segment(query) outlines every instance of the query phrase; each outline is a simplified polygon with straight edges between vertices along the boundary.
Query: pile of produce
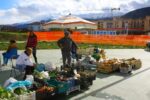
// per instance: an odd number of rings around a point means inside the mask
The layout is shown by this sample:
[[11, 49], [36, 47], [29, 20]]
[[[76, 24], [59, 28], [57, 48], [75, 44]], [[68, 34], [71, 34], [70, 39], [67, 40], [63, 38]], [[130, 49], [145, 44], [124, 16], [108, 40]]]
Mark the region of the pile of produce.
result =
[[30, 93], [30, 91], [26, 89], [22, 88], [16, 88], [13, 92], [18, 95], [22, 95], [28, 93]]
[[132, 66], [133, 69], [138, 69], [142, 67], [142, 63], [140, 59], [136, 59], [133, 57], [134, 58], [126, 59], [121, 59], [121, 61], [126, 63]]
[[102, 62], [99, 63], [97, 69], [98, 72], [106, 73], [110, 73], [119, 69], [121, 62], [120, 64], [119, 60], [114, 58], [115, 59], [106, 60]]
[[34, 72], [34, 76], [40, 79], [49, 79], [50, 77], [49, 78], [49, 73], [46, 71], [44, 71], [40, 72], [35, 70]]
[[16, 100], [15, 97], [15, 96], [12, 92], [8, 91], [1, 87], [0, 88], [0, 100]]
[[53, 92], [54, 91], [54, 87], [53, 87], [44, 86], [40, 88], [36, 91], [39, 92], [43, 93], [48, 92]]

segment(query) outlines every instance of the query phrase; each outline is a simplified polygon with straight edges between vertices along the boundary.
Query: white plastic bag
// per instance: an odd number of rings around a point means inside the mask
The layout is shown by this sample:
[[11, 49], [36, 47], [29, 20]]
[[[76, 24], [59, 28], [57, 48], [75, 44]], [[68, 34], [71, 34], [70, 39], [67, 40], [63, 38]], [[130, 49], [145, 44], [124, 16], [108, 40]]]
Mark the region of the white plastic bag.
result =
[[31, 82], [32, 84], [34, 82], [34, 78], [33, 75], [26, 75], [26, 79], [24, 80], [27, 80]]
[[48, 79], [50, 78], [48, 72], [46, 71], [42, 71], [41, 74], [42, 77]]
[[9, 79], [5, 81], [4, 86], [5, 87], [6, 87], [12, 83], [17, 82], [17, 80], [15, 78], [11, 77]]
[[56, 65], [55, 67], [54, 64], [51, 62], [46, 62], [45, 65], [45, 70], [50, 71], [52, 71], [56, 69]]

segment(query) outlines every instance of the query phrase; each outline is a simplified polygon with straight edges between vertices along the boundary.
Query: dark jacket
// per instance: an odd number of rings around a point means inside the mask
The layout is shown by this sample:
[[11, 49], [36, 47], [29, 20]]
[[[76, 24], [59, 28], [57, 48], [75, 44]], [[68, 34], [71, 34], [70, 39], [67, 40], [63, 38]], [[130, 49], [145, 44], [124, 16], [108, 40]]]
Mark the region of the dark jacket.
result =
[[37, 36], [29, 36], [28, 39], [26, 47], [36, 47], [37, 45]]
[[59, 39], [57, 43], [59, 47], [60, 47], [62, 51], [70, 52], [72, 48], [73, 39], [72, 41], [72, 39], [67, 37], [64, 37], [60, 39], [60, 41]]

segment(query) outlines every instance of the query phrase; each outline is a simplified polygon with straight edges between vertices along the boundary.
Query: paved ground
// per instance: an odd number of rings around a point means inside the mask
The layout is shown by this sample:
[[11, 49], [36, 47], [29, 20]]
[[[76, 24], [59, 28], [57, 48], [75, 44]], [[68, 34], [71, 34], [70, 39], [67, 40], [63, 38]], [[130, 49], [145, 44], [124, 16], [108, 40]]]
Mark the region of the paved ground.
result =
[[[75, 95], [70, 97], [71, 100], [81, 100], [79, 99], [86, 100], [150, 100], [150, 61], [149, 63], [150, 57], [150, 52], [147, 52], [142, 49], [108, 49], [107, 51], [106, 49], [106, 53], [109, 59], [110, 58], [129, 58], [133, 57], [138, 58], [142, 60], [142, 68], [138, 70], [133, 71], [132, 75], [122, 75], [118, 73], [113, 73], [108, 75], [106, 74], [97, 74], [97, 77], [92, 86], [86, 91]], [[61, 55], [60, 50], [38, 50], [38, 57], [39, 63], [44, 63], [50, 61], [51, 61], [58, 66], [61, 64]], [[2, 84], [6, 78], [7, 79], [9, 76], [9, 71], [10, 67], [5, 67], [0, 73], [0, 83]], [[19, 51], [19, 53], [21, 52], [23, 51]], [[2, 52], [1, 50], [0, 54]]]

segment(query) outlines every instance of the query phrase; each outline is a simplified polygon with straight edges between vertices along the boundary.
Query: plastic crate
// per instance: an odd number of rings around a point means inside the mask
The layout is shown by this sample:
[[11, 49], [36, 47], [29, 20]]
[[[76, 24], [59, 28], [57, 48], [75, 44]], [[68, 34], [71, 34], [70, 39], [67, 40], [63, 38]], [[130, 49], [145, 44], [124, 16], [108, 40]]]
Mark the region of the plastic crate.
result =
[[77, 90], [80, 91], [80, 85], [75, 86], [71, 87], [70, 87], [66, 93], [66, 95], [70, 95], [68, 94]]
[[50, 86], [52, 86], [52, 85], [56, 87], [56, 91], [58, 94], [61, 93], [66, 93], [66, 92], [69, 88], [68, 84], [69, 83], [60, 81], [54, 80], [47, 80], [47, 84]]

